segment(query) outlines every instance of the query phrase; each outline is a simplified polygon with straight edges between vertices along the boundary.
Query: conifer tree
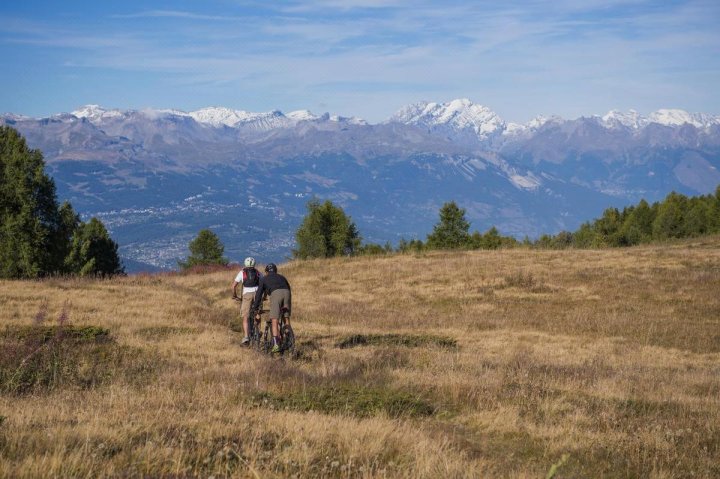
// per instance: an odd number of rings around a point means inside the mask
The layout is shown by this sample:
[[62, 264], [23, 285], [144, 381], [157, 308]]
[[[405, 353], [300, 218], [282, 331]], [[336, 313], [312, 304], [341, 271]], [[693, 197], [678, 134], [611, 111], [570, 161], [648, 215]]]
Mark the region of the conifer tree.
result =
[[689, 203], [689, 208], [684, 217], [684, 227], [683, 236], [692, 237], [702, 235], [707, 233], [710, 225], [710, 219], [711, 213], [710, 206], [704, 197], [700, 198], [692, 198]]
[[37, 150], [29, 149], [23, 137], [12, 128], [2, 126], [0, 130], [0, 278], [32, 278], [53, 274], [94, 274], [111, 275], [123, 272], [117, 252], [117, 245], [110, 238], [103, 224], [95, 218], [85, 226], [68, 201], [58, 207], [54, 181], [44, 171], [45, 163], [41, 153]]
[[330, 201], [320, 203], [316, 198], [307, 203], [308, 212], [296, 233], [297, 249], [293, 250], [294, 256], [300, 259], [330, 257], [355, 254], [359, 250], [361, 239], [356, 226], [349, 216], [347, 216], [342, 208], [335, 205]]
[[710, 200], [709, 226], [708, 231], [710, 233], [720, 233], [720, 185], [716, 189], [715, 195], [710, 197], [709, 202]]
[[53, 253], [54, 259], [53, 271], [63, 274], [72, 274], [80, 271], [74, 271], [70, 265], [69, 257], [71, 253], [73, 244], [73, 240], [79, 229], [82, 224], [79, 216], [74, 210], [69, 202], [65, 201], [60, 207], [58, 211], [59, 215], [59, 226], [53, 244]]
[[626, 246], [630, 246], [650, 241], [652, 237], [652, 227], [655, 216], [655, 210], [643, 199], [632, 210], [626, 218], [621, 228], [620, 232], [622, 239], [622, 245]]
[[179, 262], [179, 265], [184, 269], [199, 265], [228, 265], [228, 260], [223, 257], [224, 251], [224, 246], [217, 235], [209, 229], [203, 229], [198, 234], [189, 244], [190, 255], [185, 262]]
[[71, 248], [65, 262], [67, 269], [82, 276], [112, 276], [125, 273], [118, 255], [118, 245], [110, 237], [103, 223], [95, 217], [88, 222], [79, 224], [73, 236]]
[[440, 220], [434, 227], [432, 233], [427, 236], [427, 245], [432, 249], [453, 249], [468, 247], [471, 239], [469, 232], [470, 223], [465, 218], [465, 210], [458, 207], [456, 203], [453, 201], [444, 204], [440, 210]]
[[58, 263], [57, 258], [53, 256], [53, 244], [59, 229], [60, 218], [56, 200], [54, 181], [44, 173], [45, 164], [40, 151], [29, 149], [23, 137], [16, 131], [9, 127], [1, 126], [0, 131], [0, 277], [11, 278], [33, 278], [49, 274]]
[[681, 238], [684, 233], [684, 223], [685, 219], [687, 198], [683, 195], [679, 194], [675, 192], [671, 192], [659, 206], [656, 218], [653, 223], [653, 239]]

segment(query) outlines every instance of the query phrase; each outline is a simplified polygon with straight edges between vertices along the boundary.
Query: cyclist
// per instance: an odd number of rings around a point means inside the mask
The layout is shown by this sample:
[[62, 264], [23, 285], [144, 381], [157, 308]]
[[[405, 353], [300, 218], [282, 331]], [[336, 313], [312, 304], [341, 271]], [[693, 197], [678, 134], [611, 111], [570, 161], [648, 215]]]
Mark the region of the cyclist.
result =
[[[258, 289], [262, 275], [255, 267], [255, 259], [251, 257], [247, 257], [244, 261], [244, 267], [237, 275], [232, 285], [233, 299], [241, 299], [241, 316], [244, 335], [241, 345], [248, 345], [250, 340], [248, 336], [249, 326], [248, 322], [250, 315], [251, 307], [255, 293]], [[238, 284], [242, 286], [241, 298], [238, 298], [237, 291]]]
[[[273, 263], [268, 263], [265, 268], [266, 273], [260, 280], [258, 288], [256, 291], [253, 306], [253, 311], [259, 310], [264, 294], [268, 295], [270, 301], [269, 316], [271, 323], [273, 339], [273, 345], [271, 352], [276, 353], [280, 351], [280, 338], [278, 321], [283, 310], [286, 309], [290, 314], [291, 306], [291, 288], [286, 278], [277, 272], [277, 266]], [[289, 326], [289, 317], [287, 323]]]

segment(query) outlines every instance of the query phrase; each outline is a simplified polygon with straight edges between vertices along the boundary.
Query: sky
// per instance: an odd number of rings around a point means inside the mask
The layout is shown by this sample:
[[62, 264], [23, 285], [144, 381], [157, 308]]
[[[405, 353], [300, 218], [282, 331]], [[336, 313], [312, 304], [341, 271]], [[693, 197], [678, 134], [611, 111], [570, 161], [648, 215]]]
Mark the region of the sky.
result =
[[257, 112], [278, 109], [285, 112], [302, 109], [363, 118], [380, 123], [408, 103], [466, 98], [495, 110], [506, 121], [525, 122], [539, 115], [573, 118], [633, 108], [643, 115], [664, 107], [720, 115], [720, 0], [583, 0], [407, 1], [403, 0], [213, 1], [44, 1], [0, 2], [0, 111], [39, 117], [71, 111], [87, 103], [122, 109], [169, 108], [191, 111], [212, 105]]

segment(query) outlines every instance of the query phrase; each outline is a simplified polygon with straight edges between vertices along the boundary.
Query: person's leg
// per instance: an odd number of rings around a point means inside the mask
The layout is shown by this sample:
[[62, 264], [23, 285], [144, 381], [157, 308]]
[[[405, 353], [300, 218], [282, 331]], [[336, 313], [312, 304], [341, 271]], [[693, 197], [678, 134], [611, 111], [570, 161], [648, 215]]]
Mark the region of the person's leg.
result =
[[254, 298], [254, 294], [250, 293], [242, 295], [241, 311], [242, 325], [244, 334], [243, 343], [245, 343], [248, 338], [249, 334], [249, 323], [248, 325], [250, 311], [252, 302]]
[[283, 295], [283, 299], [282, 304], [281, 313], [285, 318], [285, 322], [288, 326], [290, 325], [291, 307], [291, 296], [289, 291], [286, 291]]
[[273, 352], [279, 351], [280, 342], [279, 333], [278, 318], [280, 317], [280, 313], [282, 301], [282, 290], [277, 290], [272, 292], [269, 299], [270, 299], [269, 316], [271, 320], [271, 327], [273, 338]]

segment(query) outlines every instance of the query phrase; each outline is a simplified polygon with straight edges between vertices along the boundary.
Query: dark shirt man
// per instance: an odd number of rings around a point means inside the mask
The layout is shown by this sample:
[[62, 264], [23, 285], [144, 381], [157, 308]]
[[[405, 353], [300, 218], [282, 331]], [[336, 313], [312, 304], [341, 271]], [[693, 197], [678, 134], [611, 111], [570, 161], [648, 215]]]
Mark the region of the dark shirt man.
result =
[[253, 310], [258, 310], [262, 303], [263, 297], [266, 293], [270, 302], [269, 316], [271, 320], [273, 340], [273, 345], [272, 352], [279, 352], [280, 348], [279, 328], [278, 321], [284, 309], [288, 311], [287, 323], [289, 326], [289, 314], [291, 310], [291, 290], [288, 280], [282, 275], [277, 273], [277, 266], [270, 262], [265, 268], [266, 275], [261, 278], [255, 296], [253, 306]]

